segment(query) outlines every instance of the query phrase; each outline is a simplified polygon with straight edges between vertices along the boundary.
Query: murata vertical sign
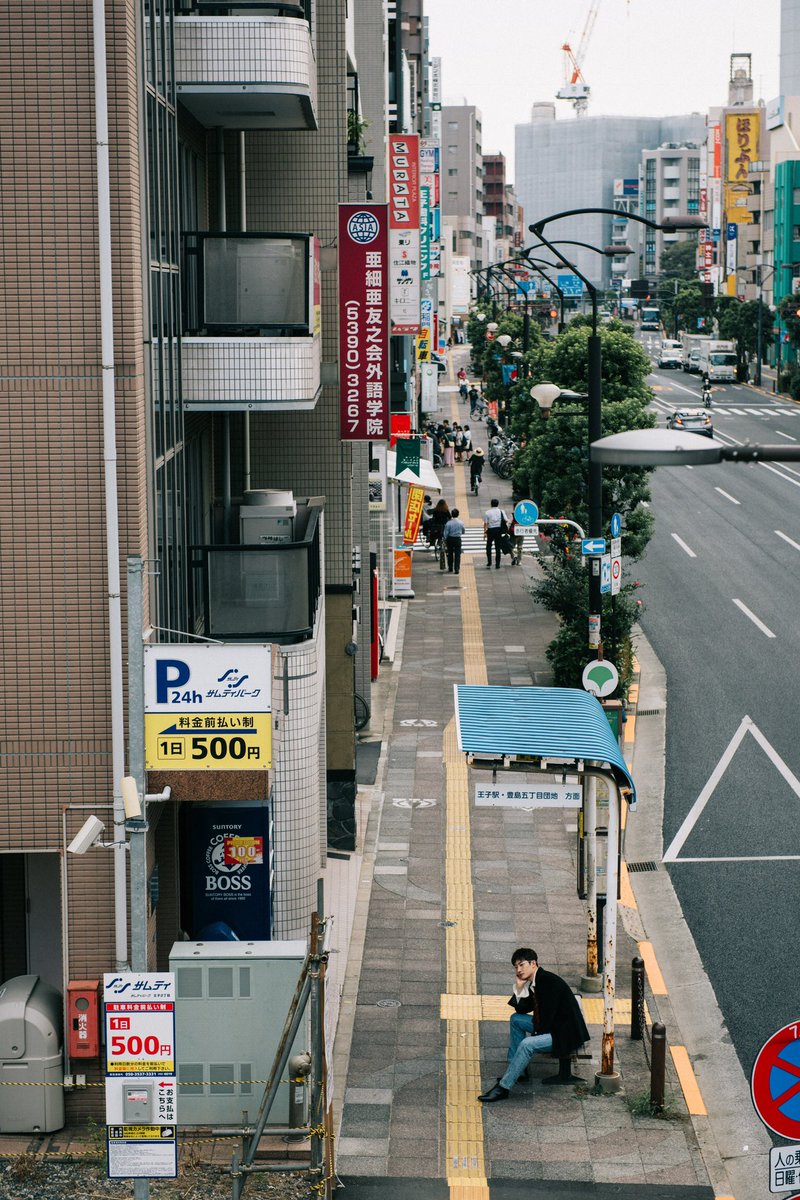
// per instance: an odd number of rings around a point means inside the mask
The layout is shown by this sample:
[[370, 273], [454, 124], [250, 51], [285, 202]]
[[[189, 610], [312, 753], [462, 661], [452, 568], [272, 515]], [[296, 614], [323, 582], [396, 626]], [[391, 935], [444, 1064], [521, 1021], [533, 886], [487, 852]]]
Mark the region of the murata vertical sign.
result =
[[123, 973], [104, 975], [106, 1125], [107, 1129], [108, 1175], [112, 1178], [176, 1177], [177, 1173], [176, 1057], [175, 1042], [175, 979], [172, 973]]
[[340, 435], [342, 440], [382, 441], [389, 438], [389, 320], [390, 266], [387, 205], [382, 204], [340, 204], [339, 210], [340, 408]]
[[416, 335], [420, 328], [420, 299], [421, 295], [420, 252], [419, 135], [397, 135], [389, 136], [389, 222], [391, 283], [390, 288], [390, 311], [391, 333], [395, 335]]

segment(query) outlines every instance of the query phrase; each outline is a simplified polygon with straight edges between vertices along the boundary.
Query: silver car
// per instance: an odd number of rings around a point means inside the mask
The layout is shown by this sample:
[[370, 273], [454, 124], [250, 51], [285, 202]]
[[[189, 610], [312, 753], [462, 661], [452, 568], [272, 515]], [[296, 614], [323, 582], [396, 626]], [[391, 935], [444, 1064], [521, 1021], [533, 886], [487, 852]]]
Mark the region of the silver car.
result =
[[696, 433], [713, 438], [713, 425], [712, 418], [706, 410], [694, 408], [674, 410], [667, 419], [667, 428]]

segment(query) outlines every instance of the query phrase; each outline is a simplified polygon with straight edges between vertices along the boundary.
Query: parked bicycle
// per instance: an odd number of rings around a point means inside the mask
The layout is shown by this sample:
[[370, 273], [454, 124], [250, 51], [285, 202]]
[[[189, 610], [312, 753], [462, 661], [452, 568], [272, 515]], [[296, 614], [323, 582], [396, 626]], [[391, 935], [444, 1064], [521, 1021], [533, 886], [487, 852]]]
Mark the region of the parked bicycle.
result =
[[501, 479], [510, 479], [514, 468], [515, 457], [519, 448], [517, 442], [508, 435], [498, 434], [490, 440], [489, 449], [489, 462], [491, 467]]

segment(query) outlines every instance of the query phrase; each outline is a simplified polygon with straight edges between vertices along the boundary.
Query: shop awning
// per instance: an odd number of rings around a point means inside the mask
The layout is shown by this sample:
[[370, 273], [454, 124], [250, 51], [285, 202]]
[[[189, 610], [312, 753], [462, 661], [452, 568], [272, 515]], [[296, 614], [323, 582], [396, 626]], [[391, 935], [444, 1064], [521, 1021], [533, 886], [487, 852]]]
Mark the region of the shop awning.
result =
[[387, 454], [387, 472], [390, 479], [394, 479], [404, 483], [415, 484], [422, 486], [428, 491], [443, 491], [442, 486], [430, 462], [423, 458], [420, 459], [420, 477], [415, 476], [409, 469], [405, 469], [400, 475], [396, 475], [396, 452], [389, 450]]
[[630, 801], [635, 804], [635, 787], [614, 733], [598, 700], [583, 690], [563, 688], [455, 685], [455, 710], [459, 750], [480, 760], [501, 760], [505, 757], [516, 761], [518, 770], [530, 759], [533, 767], [543, 760], [562, 766], [582, 762], [607, 764], [619, 785], [631, 791]]

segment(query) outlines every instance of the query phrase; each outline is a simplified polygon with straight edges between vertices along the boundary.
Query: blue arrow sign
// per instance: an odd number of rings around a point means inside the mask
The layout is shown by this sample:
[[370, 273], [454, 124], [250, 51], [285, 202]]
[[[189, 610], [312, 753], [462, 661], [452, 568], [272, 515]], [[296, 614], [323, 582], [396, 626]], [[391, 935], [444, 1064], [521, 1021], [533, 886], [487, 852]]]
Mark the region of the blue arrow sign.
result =
[[527, 526], [531, 526], [535, 524], [538, 518], [539, 514], [538, 506], [531, 500], [524, 500], [517, 503], [514, 509], [514, 520], [520, 525]]
[[611, 530], [611, 534], [614, 539], [620, 536], [621, 528], [621, 517], [619, 513], [614, 513], [611, 518], [610, 526]]
[[584, 538], [581, 544], [582, 547], [581, 552], [583, 556], [592, 556], [601, 555], [606, 552], [606, 540], [603, 538]]

